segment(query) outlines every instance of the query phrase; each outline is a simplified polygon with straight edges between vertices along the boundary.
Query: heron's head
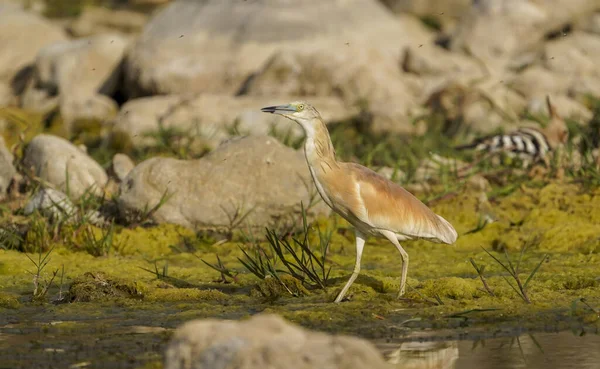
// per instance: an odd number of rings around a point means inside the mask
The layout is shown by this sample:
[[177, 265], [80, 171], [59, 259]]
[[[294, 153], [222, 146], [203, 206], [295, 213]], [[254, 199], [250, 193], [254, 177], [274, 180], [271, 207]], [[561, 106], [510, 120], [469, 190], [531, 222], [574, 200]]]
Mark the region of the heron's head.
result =
[[314, 132], [316, 128], [314, 124], [321, 124], [321, 117], [318, 111], [313, 106], [306, 102], [302, 101], [298, 101], [283, 105], [265, 107], [260, 110], [263, 112], [281, 115], [296, 122], [302, 126], [307, 133]]

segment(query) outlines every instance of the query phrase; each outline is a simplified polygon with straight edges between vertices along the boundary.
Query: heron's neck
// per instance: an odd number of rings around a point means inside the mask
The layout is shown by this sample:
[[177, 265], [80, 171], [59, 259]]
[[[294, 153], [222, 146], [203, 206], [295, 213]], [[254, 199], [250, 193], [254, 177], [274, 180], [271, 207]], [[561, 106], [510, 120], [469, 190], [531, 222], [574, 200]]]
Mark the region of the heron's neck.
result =
[[335, 151], [325, 124], [322, 120], [318, 119], [305, 127], [306, 137], [304, 148], [307, 162], [312, 167], [319, 167], [328, 168], [337, 167], [337, 162], [335, 156]]

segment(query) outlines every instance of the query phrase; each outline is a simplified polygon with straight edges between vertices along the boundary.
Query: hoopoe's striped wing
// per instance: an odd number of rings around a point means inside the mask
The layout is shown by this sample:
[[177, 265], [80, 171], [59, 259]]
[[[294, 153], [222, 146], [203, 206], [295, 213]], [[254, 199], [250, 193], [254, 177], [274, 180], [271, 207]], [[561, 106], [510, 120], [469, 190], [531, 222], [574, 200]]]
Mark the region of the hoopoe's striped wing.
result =
[[541, 131], [533, 128], [524, 127], [510, 133], [499, 135], [491, 135], [479, 139], [470, 144], [456, 147], [457, 150], [472, 149], [478, 151], [482, 151], [490, 153], [501, 152], [524, 155], [533, 158], [543, 158], [550, 150], [550, 146], [546, 137]]

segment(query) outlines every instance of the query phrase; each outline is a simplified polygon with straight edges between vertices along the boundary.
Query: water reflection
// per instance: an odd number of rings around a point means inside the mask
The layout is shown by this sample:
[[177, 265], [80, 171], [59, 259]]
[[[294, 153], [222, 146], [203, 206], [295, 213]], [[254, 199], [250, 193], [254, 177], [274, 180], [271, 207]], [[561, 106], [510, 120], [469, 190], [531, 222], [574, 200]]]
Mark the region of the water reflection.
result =
[[414, 369], [448, 369], [455, 368], [455, 363], [459, 356], [458, 341], [446, 341], [444, 342], [404, 342], [397, 349], [387, 353], [384, 353], [388, 362], [395, 365], [399, 368]]
[[516, 337], [506, 337], [472, 341], [418, 341], [393, 344], [381, 342], [378, 346], [390, 364], [399, 369], [506, 369], [529, 368], [533, 369], [568, 368], [581, 368], [600, 369], [600, 336], [596, 334], [577, 335], [570, 332], [555, 333], [527, 334]]

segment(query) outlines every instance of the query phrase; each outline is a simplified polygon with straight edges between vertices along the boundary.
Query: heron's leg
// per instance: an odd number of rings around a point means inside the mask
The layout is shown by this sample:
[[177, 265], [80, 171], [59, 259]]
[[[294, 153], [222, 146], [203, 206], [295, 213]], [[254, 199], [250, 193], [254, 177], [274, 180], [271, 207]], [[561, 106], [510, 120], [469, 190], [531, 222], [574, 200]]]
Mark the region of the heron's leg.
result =
[[390, 231], [381, 231], [381, 234], [385, 236], [388, 240], [394, 244], [399, 251], [401, 255], [402, 261], [402, 272], [401, 283], [399, 292], [398, 297], [401, 297], [405, 292], [405, 288], [408, 269], [409, 259], [407, 252], [403, 249], [398, 240], [396, 235]]
[[363, 252], [364, 245], [367, 238], [359, 231], [355, 228], [356, 257], [355, 266], [352, 274], [350, 278], [346, 284], [336, 298], [335, 303], [340, 303], [348, 290], [359, 274], [360, 270], [361, 257]]

